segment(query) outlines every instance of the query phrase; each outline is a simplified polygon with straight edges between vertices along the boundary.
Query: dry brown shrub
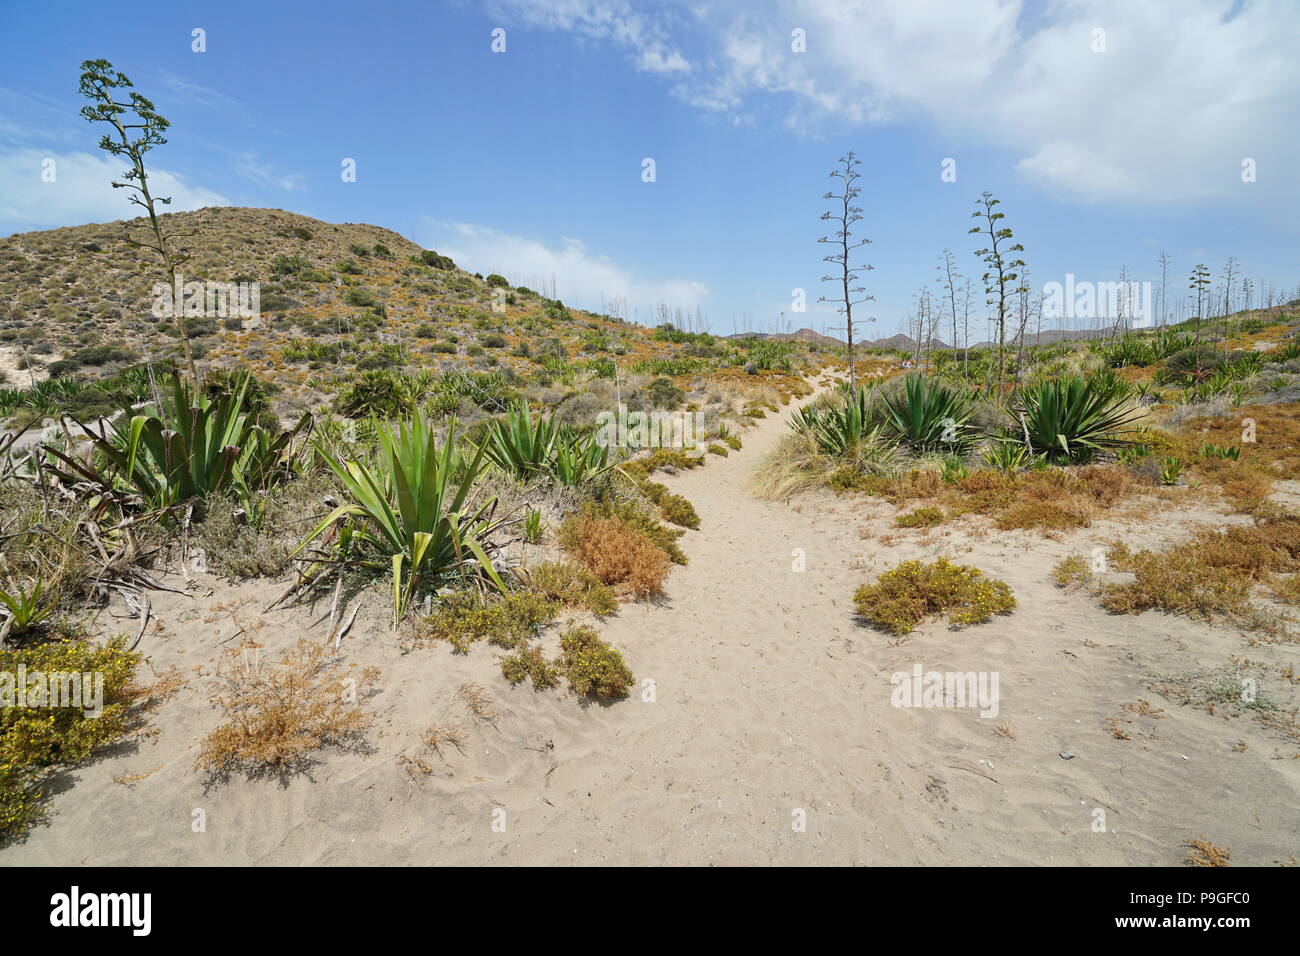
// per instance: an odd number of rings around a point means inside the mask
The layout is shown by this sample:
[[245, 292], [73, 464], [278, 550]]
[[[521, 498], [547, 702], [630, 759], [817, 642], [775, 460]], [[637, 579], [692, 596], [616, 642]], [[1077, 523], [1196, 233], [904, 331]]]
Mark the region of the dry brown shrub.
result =
[[1076, 476], [1084, 491], [1100, 504], [1109, 505], [1131, 493], [1137, 483], [1133, 472], [1118, 466], [1087, 466], [1079, 470]]
[[221, 656], [213, 676], [215, 690], [212, 700], [221, 707], [225, 720], [203, 739], [195, 766], [219, 778], [241, 769], [252, 776], [270, 773], [286, 775], [306, 769], [312, 763], [311, 755], [326, 746], [346, 747], [358, 744], [370, 718], [357, 701], [378, 675], [377, 669], [367, 668], [354, 677], [355, 665], [345, 667], [322, 646], [303, 639], [269, 666], [260, 659], [261, 644], [249, 640]]
[[1115, 568], [1136, 575], [1132, 582], [1104, 585], [1099, 591], [1102, 605], [1115, 613], [1133, 613], [1153, 609], [1210, 618], [1220, 615], [1236, 615], [1258, 627], [1265, 623], [1249, 613], [1248, 602], [1255, 584], [1272, 582], [1277, 574], [1300, 570], [1300, 515], [1277, 514], [1256, 518], [1252, 525], [1231, 527], [1220, 531], [1204, 529], [1189, 540], [1159, 553], [1146, 550], [1134, 553], [1119, 545], [1107, 554]]
[[565, 548], [602, 582], [642, 600], [663, 595], [663, 583], [672, 565], [667, 553], [619, 519], [579, 516], [567, 520], [561, 529], [560, 539]]

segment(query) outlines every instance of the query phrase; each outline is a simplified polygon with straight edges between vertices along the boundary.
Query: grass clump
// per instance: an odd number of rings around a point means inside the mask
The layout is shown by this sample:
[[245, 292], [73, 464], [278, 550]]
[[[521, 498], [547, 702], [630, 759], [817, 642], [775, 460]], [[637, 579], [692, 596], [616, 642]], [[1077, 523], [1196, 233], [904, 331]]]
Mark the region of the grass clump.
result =
[[471, 589], [444, 594], [440, 607], [417, 622], [415, 630], [419, 642], [448, 641], [458, 653], [467, 653], [472, 643], [483, 640], [500, 647], [513, 648], [535, 636], [537, 632], [555, 619], [560, 604], [547, 594], [530, 591], [513, 591], [500, 596], [485, 596]]
[[[120, 638], [100, 647], [78, 640], [52, 642], [19, 648], [0, 647], [0, 844], [20, 836], [43, 817], [45, 792], [41, 788], [51, 773], [87, 760], [100, 748], [121, 738], [128, 730], [127, 712], [132, 702], [132, 683], [139, 657], [126, 651], [124, 640]], [[102, 675], [102, 706], [97, 710], [94, 701], [94, 682], [79, 676], [80, 699], [90, 706], [51, 706], [77, 688], [66, 681], [73, 675]], [[19, 667], [25, 668], [26, 688], [18, 687]]]
[[625, 698], [634, 681], [634, 677], [619, 651], [601, 639], [594, 629], [584, 626], [572, 626], [561, 634], [562, 657], [560, 665], [571, 689], [577, 694], [600, 700], [615, 700]]
[[916, 528], [931, 527], [942, 523], [946, 517], [942, 509], [935, 507], [920, 507], [910, 512], [897, 516], [895, 522], [898, 527], [909, 528]]
[[327, 746], [355, 745], [371, 719], [358, 702], [361, 689], [378, 677], [378, 670], [369, 667], [354, 677], [354, 666], [345, 667], [321, 645], [302, 639], [269, 667], [261, 660], [261, 644], [250, 640], [226, 652], [216, 666], [214, 700], [222, 709], [224, 721], [203, 739], [194, 767], [221, 778], [241, 768], [251, 776], [266, 774], [288, 775], [308, 768], [313, 753]]
[[541, 563], [532, 567], [528, 574], [528, 581], [531, 587], [548, 598], [566, 606], [580, 608], [601, 616], [612, 614], [618, 607], [618, 598], [614, 589], [605, 584], [590, 571], [572, 562], [558, 561]]
[[942, 558], [927, 565], [913, 559], [882, 575], [875, 584], [864, 584], [854, 593], [854, 601], [860, 614], [870, 622], [898, 634], [906, 634], [927, 617], [946, 612], [951, 625], [959, 627], [988, 621], [994, 613], [1009, 613], [1017, 603], [1008, 585], [999, 580], [988, 578], [977, 568], [953, 564]]
[[1063, 559], [1054, 566], [1052, 573], [1052, 579], [1057, 586], [1068, 590], [1076, 589], [1089, 585], [1094, 578], [1088, 561], [1081, 556], [1073, 555]]

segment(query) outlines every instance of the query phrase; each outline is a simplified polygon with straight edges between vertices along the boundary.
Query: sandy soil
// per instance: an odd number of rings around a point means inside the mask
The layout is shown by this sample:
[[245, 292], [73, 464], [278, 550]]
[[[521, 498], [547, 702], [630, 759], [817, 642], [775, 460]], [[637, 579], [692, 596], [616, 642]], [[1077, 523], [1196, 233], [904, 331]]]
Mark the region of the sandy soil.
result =
[[[1174, 865], [1185, 860], [1184, 841], [1198, 833], [1232, 850], [1232, 863], [1266, 865], [1300, 855], [1300, 765], [1293, 746], [1248, 716], [1230, 717], [1167, 701], [1150, 688], [1151, 676], [1218, 667], [1235, 655], [1276, 666], [1296, 662], [1296, 644], [1249, 645], [1240, 632], [1161, 615], [1112, 617], [1085, 594], [1059, 591], [1048, 578], [1054, 561], [1121, 537], [1144, 547], [1180, 537], [1193, 522], [1223, 523], [1212, 512], [1148, 510], [1141, 525], [1117, 516], [1055, 541], [1033, 532], [991, 532], [973, 521], [928, 532], [898, 530], [889, 505], [827, 496], [773, 504], [745, 491], [752, 468], [785, 429], [784, 413], [746, 433], [744, 450], [664, 481], [694, 502], [703, 524], [683, 539], [690, 566], [674, 569], [663, 603], [627, 606], [600, 626], [645, 684], [625, 703], [585, 707], [564, 692], [511, 688], [500, 675], [496, 649], [479, 643], [464, 657], [441, 647], [403, 652], [378, 599], [372, 599], [341, 646], [347, 658], [382, 670], [367, 753], [325, 752], [310, 774], [283, 781], [239, 778], [211, 785], [192, 768], [200, 738], [218, 722], [200, 675], [152, 716], [153, 733], [65, 776], [52, 803], [52, 822], [0, 853], [0, 864], [1101, 864]], [[1013, 614], [958, 632], [934, 621], [902, 641], [862, 625], [851, 608], [853, 588], [904, 559], [939, 555], [977, 566], [1011, 584], [1021, 604]], [[261, 613], [283, 583], [228, 585], [202, 574], [195, 597], [159, 594], [155, 606], [164, 625], [141, 642], [156, 667], [205, 668], [243, 626], [273, 649], [297, 640], [328, 607]], [[998, 672], [1001, 696], [997, 718], [982, 718], [975, 709], [891, 707], [891, 675], [920, 663], [926, 671]], [[434, 722], [463, 724], [469, 741], [441, 757], [420, 748], [419, 733]], [[495, 694], [494, 721], [469, 717], [456, 690], [471, 680]], [[433, 772], [410, 771], [401, 756], [419, 756]], [[198, 809], [207, 820], [204, 833], [191, 825]]]

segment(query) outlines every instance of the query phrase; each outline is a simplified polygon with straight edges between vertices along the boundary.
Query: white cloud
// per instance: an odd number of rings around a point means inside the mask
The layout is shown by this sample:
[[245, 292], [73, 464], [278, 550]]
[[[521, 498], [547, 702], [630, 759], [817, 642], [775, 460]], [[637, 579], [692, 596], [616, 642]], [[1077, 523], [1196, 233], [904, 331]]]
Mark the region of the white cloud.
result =
[[[777, 0], [759, 13], [742, 0], [714, 0], [685, 19], [659, 4], [620, 2], [603, 15], [586, 0], [530, 0], [507, 4], [524, 23], [615, 43], [639, 57], [646, 48], [672, 51], [691, 67], [670, 77], [674, 96], [742, 124], [771, 111], [773, 99], [787, 108], [786, 125], [805, 130], [924, 117], [946, 134], [1013, 149], [1023, 175], [1060, 191], [1091, 199], [1183, 200], [1240, 193], [1242, 159], [1259, 161], [1261, 191], [1271, 181], [1281, 197], [1295, 194], [1283, 184], [1300, 140], [1300, 63], [1291, 40], [1300, 34], [1300, 4], [1290, 0], [1253, 0], [1237, 10], [1231, 0], [1182, 0], [1178, 3], [1135, 3], [1130, 0], [1052, 0], [1027, 12], [1021, 0]], [[792, 51], [790, 30], [806, 30], [806, 53]], [[1094, 52], [1095, 30], [1104, 30], [1105, 52]]]
[[[0, 225], [10, 230], [47, 227], [135, 218], [142, 210], [127, 201], [129, 190], [112, 188], [111, 181], [121, 181], [125, 168], [123, 161], [81, 152], [59, 154], [30, 148], [0, 152]], [[229, 205], [228, 200], [215, 192], [190, 185], [178, 176], [163, 169], [150, 169], [150, 189], [153, 195], [172, 198], [171, 204], [160, 208], [167, 212], [191, 210], [207, 206]], [[43, 162], [54, 160], [54, 182], [42, 182]]]
[[630, 50], [637, 68], [646, 72], [673, 74], [690, 72], [691, 64], [670, 42], [668, 34], [672, 19], [661, 10], [653, 14], [637, 12], [627, 0], [502, 0], [496, 0], [488, 5], [495, 15], [533, 27], [574, 33], [585, 38], [611, 41]]
[[285, 174], [276, 172], [272, 164], [266, 162], [254, 151], [246, 151], [236, 156], [234, 168], [237, 174], [261, 186], [277, 188], [288, 191], [306, 190], [306, 186], [303, 175], [295, 173]]
[[592, 254], [581, 240], [565, 237], [555, 246], [474, 224], [430, 221], [426, 245], [455, 260], [460, 267], [486, 274], [495, 272], [518, 284], [549, 294], [553, 282], [555, 296], [570, 305], [596, 311], [603, 308], [650, 324], [654, 307], [659, 303], [689, 311], [702, 304], [709, 290], [702, 282], [678, 278], [658, 280], [636, 275], [607, 258]]

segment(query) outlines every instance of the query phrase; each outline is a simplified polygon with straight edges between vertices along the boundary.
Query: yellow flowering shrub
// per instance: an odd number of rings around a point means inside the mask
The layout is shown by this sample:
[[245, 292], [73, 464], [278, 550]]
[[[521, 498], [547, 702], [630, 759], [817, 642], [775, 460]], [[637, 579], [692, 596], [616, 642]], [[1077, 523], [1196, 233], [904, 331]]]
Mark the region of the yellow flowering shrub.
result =
[[950, 623], [959, 627], [988, 621], [994, 613], [1009, 613], [1017, 604], [1011, 590], [1005, 582], [987, 577], [977, 568], [953, 564], [943, 558], [928, 564], [916, 560], [908, 561], [882, 575], [875, 584], [863, 584], [854, 593], [854, 602], [860, 614], [870, 622], [898, 634], [907, 634], [925, 618], [946, 612]]
[[603, 700], [611, 700], [625, 698], [635, 679], [620, 652], [601, 639], [592, 628], [585, 626], [572, 626], [561, 634], [562, 655], [560, 665], [572, 690], [577, 694]]
[[[140, 656], [126, 651], [124, 638], [118, 638], [101, 647], [79, 640], [60, 641], [20, 648], [0, 648], [0, 843], [18, 836], [41, 817], [44, 798], [42, 783], [54, 767], [74, 765], [90, 757], [101, 747], [125, 735], [127, 728], [127, 712], [133, 701], [131, 683]], [[51, 702], [34, 696], [38, 685], [35, 676], [92, 675], [82, 689], [83, 696], [96, 688], [95, 674], [102, 677], [102, 701], [96, 701], [89, 709], [78, 706], [41, 706]], [[19, 674], [24, 676], [26, 691], [19, 687]]]

